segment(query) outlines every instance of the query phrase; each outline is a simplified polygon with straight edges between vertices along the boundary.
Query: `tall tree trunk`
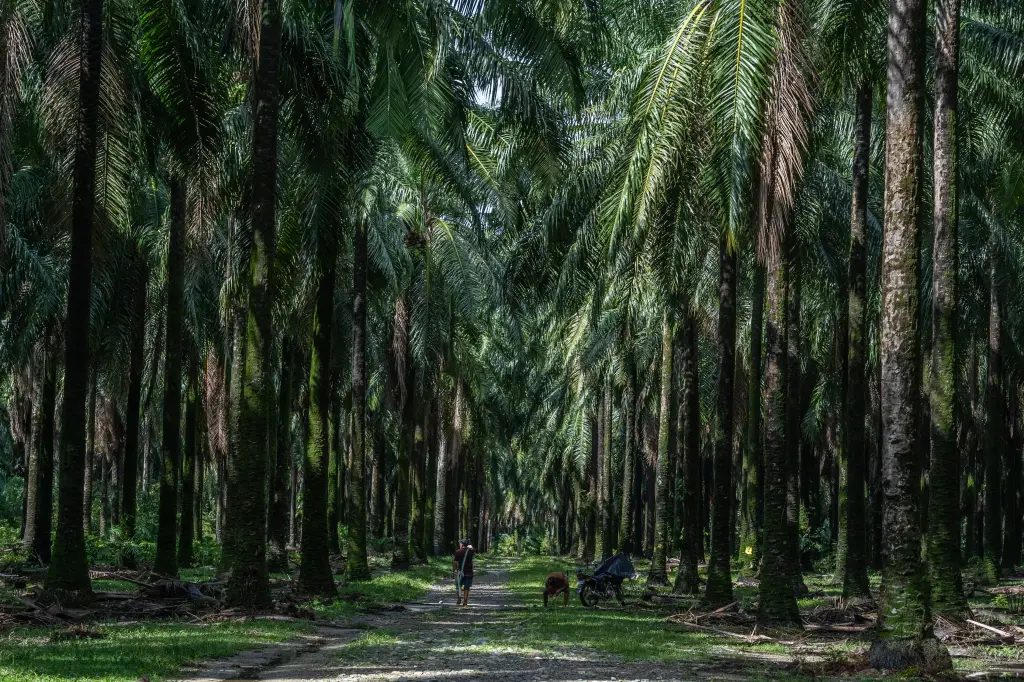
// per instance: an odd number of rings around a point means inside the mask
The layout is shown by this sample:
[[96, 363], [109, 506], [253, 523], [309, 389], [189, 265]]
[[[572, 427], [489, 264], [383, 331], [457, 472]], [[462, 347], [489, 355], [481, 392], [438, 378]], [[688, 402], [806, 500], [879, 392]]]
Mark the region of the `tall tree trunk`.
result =
[[972, 336], [968, 346], [969, 366], [967, 380], [966, 402], [962, 414], [961, 436], [964, 443], [961, 452], [964, 459], [963, 492], [963, 510], [965, 558], [980, 557], [980, 552], [975, 525], [975, 510], [978, 499], [978, 473], [977, 462], [978, 440], [978, 426], [976, 418], [977, 410], [979, 369], [978, 362], [977, 342]]
[[783, 256], [779, 262], [767, 266], [764, 410], [764, 520], [762, 536], [762, 563], [760, 573], [758, 622], [766, 624], [781, 624], [789, 626], [800, 624], [800, 616], [793, 588], [790, 550], [788, 546], [789, 528], [787, 516], [787, 474], [788, 466], [786, 448], [786, 393], [788, 364], [786, 338], [787, 309], [786, 292], [787, 263]]
[[955, 341], [958, 321], [956, 281], [957, 277], [957, 179], [958, 165], [956, 128], [957, 118], [959, 23], [959, 0], [941, 0], [936, 3], [934, 140], [933, 149], [933, 178], [932, 321], [932, 348], [929, 385], [931, 433], [930, 494], [927, 556], [930, 573], [932, 609], [936, 613], [957, 616], [968, 612], [961, 577], [960, 455], [956, 443], [957, 409], [956, 388], [959, 371]]
[[186, 213], [186, 192], [183, 180], [174, 176], [171, 180], [171, 218], [169, 234], [164, 379], [164, 391], [160, 492], [156, 555], [153, 568], [155, 572], [174, 577], [178, 574], [177, 555], [177, 519], [178, 491], [181, 449], [181, 383], [183, 346], [182, 331], [184, 308], [184, 237]]
[[295, 353], [287, 336], [282, 340], [280, 381], [277, 408], [278, 419], [276, 424], [277, 440], [273, 461], [269, 503], [267, 563], [269, 572], [286, 572], [288, 567], [287, 546], [289, 542], [289, 474], [291, 466], [293, 391], [293, 366]]
[[422, 540], [426, 552], [429, 556], [434, 554], [433, 547], [434, 518], [436, 507], [436, 486], [440, 439], [439, 435], [442, 429], [439, 400], [435, 388], [430, 403], [429, 429], [426, 434], [426, 454], [427, 458], [425, 474], [425, 487], [424, 518]]
[[670, 495], [671, 473], [674, 467], [670, 445], [670, 435], [673, 416], [671, 412], [671, 397], [673, 385], [673, 347], [674, 323], [667, 305], [662, 320], [662, 348], [660, 410], [657, 447], [656, 502], [654, 537], [654, 551], [648, 581], [649, 585], [668, 585], [668, 576], [666, 562], [671, 540], [670, 533], [674, 508]]
[[110, 530], [110, 519], [111, 513], [109, 491], [109, 485], [111, 462], [110, 452], [106, 447], [101, 450], [94, 450], [94, 461], [98, 463], [100, 476], [99, 500], [100, 502], [99, 537], [106, 539]]
[[865, 440], [866, 426], [865, 419], [867, 395], [866, 373], [867, 367], [866, 258], [865, 236], [866, 232], [872, 101], [872, 86], [866, 81], [859, 86], [857, 96], [857, 125], [853, 169], [853, 190], [848, 285], [848, 348], [846, 385], [844, 393], [846, 423], [843, 453], [845, 459], [846, 497], [846, 515], [842, 520], [841, 533], [845, 536], [841, 541], [846, 546], [843, 574], [843, 594], [845, 598], [870, 597], [867, 567], [865, 484], [866, 447]]
[[1009, 400], [1009, 408], [1007, 412], [1007, 425], [1009, 432], [1008, 443], [1003, 455], [1003, 469], [1005, 473], [1005, 486], [1002, 499], [1003, 513], [1003, 533], [1001, 569], [1011, 572], [1021, 561], [1021, 524], [1018, 497], [1021, 486], [1021, 415], [1019, 390], [1016, 384], [1011, 382], [1007, 389]]
[[178, 552], [178, 567], [192, 567], [195, 535], [194, 530], [194, 510], [197, 455], [197, 436], [199, 404], [198, 361], [194, 352], [188, 350], [188, 389], [185, 413], [185, 437], [182, 461], [181, 510]]
[[250, 261], [249, 317], [247, 327], [244, 390], [240, 419], [242, 446], [232, 459], [229, 477], [229, 507], [237, 510], [237, 523], [232, 528], [231, 578], [227, 589], [227, 601], [233, 606], [257, 606], [269, 603], [270, 595], [266, 561], [266, 493], [269, 411], [273, 395], [272, 368], [269, 363], [273, 343], [272, 304], [274, 298], [275, 206], [277, 171], [277, 145], [281, 40], [281, 0], [261, 0], [259, 56], [253, 91], [252, 196], [252, 243]]
[[881, 364], [877, 361], [871, 369], [870, 411], [872, 441], [870, 450], [871, 456], [870, 462], [871, 472], [869, 497], [870, 502], [872, 570], [880, 571], [883, 566], [883, 497], [882, 488], [883, 470], [882, 439], [883, 431], [881, 413]]
[[736, 254], [724, 234], [720, 239], [718, 347], [720, 351], [716, 398], [716, 423], [714, 435], [714, 487], [711, 526], [711, 554], [708, 567], [708, 579], [704, 598], [708, 605], [714, 607], [724, 606], [733, 600], [730, 559], [731, 560], [732, 495], [733, 389], [735, 365], [736, 312]]
[[341, 411], [340, 396], [334, 395], [330, 401], [329, 450], [327, 501], [327, 515], [328, 547], [331, 554], [337, 555], [341, 553], [339, 530], [339, 525], [342, 521], [339, 512], [341, 508], [342, 486], [341, 478], [344, 467], [344, 452], [340, 427], [341, 421], [340, 413]]
[[618, 551], [630, 554], [636, 551], [634, 532], [635, 528], [634, 519], [635, 494], [636, 488], [635, 484], [637, 463], [636, 409], [637, 405], [635, 369], [631, 363], [627, 373], [627, 385], [624, 397], [624, 416], [626, 423], [625, 447], [623, 457], [623, 467], [620, 521], [618, 537]]
[[103, 0], [83, 0], [81, 4], [81, 58], [79, 66], [79, 101], [73, 176], [74, 180], [71, 232], [71, 250], [65, 330], [64, 397], [61, 424], [59, 491], [56, 532], [50, 565], [45, 584], [47, 591], [65, 593], [62, 603], [67, 604], [70, 596], [88, 600], [91, 596], [82, 514], [83, 510], [86, 399], [90, 358], [89, 334], [91, 311], [91, 282], [97, 136], [100, 104], [100, 76], [102, 47]]
[[611, 557], [616, 545], [614, 503], [613, 495], [614, 483], [612, 449], [613, 412], [612, 403], [612, 390], [610, 382], [605, 384], [602, 397], [601, 418], [604, 424], [602, 432], [602, 467], [603, 477], [601, 483], [601, 514], [602, 542], [601, 559]]
[[331, 451], [330, 437], [331, 397], [329, 373], [331, 364], [336, 257], [333, 247], [321, 236], [320, 272], [314, 321], [309, 380], [309, 439], [304, 466], [304, 491], [302, 509], [301, 563], [298, 584], [299, 591], [305, 595], [330, 597], [337, 594], [330, 563], [329, 522], [330, 486], [334, 483], [329, 474]]
[[998, 580], [1001, 557], [1002, 530], [1001, 525], [1002, 512], [1001, 491], [1003, 474], [1002, 467], [1002, 454], [1007, 446], [1005, 439], [1005, 400], [1001, 350], [1003, 337], [1001, 292], [998, 283], [998, 266], [995, 251], [996, 245], [994, 237], [990, 244], [990, 283], [988, 345], [988, 366], [986, 392], [986, 432], [984, 508], [983, 512], [984, 536], [983, 554], [991, 582]]
[[371, 523], [373, 536], [378, 539], [384, 537], [387, 511], [385, 487], [386, 475], [386, 452], [381, 435], [376, 431], [370, 431], [373, 463], [371, 482], [372, 497], [371, 510]]
[[48, 329], [44, 333], [41, 345], [40, 360], [36, 367], [36, 382], [32, 434], [30, 450], [29, 477], [27, 483], [27, 513], [24, 545], [31, 558], [37, 558], [42, 565], [50, 563], [54, 467], [54, 438], [55, 424], [57, 356], [52, 337], [53, 332]]
[[396, 368], [395, 376], [400, 378], [397, 388], [400, 417], [400, 430], [395, 491], [395, 510], [394, 529], [395, 547], [392, 559], [392, 566], [401, 569], [409, 567], [409, 530], [411, 493], [410, 488], [410, 469], [415, 443], [416, 402], [415, 375], [409, 337], [410, 313], [408, 300], [403, 296], [396, 300], [392, 352]]
[[[443, 409], [439, 412], [442, 416], [437, 426], [438, 444], [435, 472], [436, 479], [434, 513], [432, 530], [433, 554], [438, 555], [447, 553], [445, 530], [447, 521], [447, 497], [451, 492], [448, 486], [449, 477], [448, 472], [450, 465], [450, 454], [449, 449], [451, 445], [449, 416], [447, 410]], [[455, 406], [453, 403], [451, 412], [454, 419]]]
[[599, 400], [591, 419], [591, 447], [584, 475], [586, 488], [583, 492], [583, 499], [585, 514], [583, 523], [584, 537], [582, 543], [581, 559], [588, 563], [594, 560], [597, 548], [597, 540], [598, 532], [597, 527], [599, 495], [598, 470], [600, 458], [600, 417], [598, 413], [600, 409]]
[[[95, 454], [95, 441], [96, 427], [95, 423], [97, 388], [97, 374], [95, 366], [92, 371], [92, 379], [90, 383], [87, 417], [87, 441], [85, 457], [83, 504], [83, 522], [84, 532], [88, 534], [92, 529], [92, 518], [94, 491], [93, 479], [97, 460]], [[104, 529], [101, 522], [100, 534], [103, 535]]]
[[881, 264], [882, 314], [879, 349], [882, 366], [881, 403], [883, 426], [883, 473], [885, 561], [877, 622], [877, 637], [868, 654], [873, 667], [885, 669], [919, 668], [923, 673], [952, 667], [947, 651], [934, 638], [926, 637], [931, 622], [927, 573], [921, 559], [921, 534], [918, 509], [920, 478], [916, 437], [919, 395], [918, 250], [923, 152], [922, 136], [925, 87], [925, 3], [921, 0], [890, 0], [889, 10], [884, 232]]
[[193, 523], [194, 529], [193, 533], [195, 542], [202, 545], [204, 537], [202, 512], [205, 487], [205, 470], [208, 459], [207, 452], [207, 443], [205, 437], [206, 427], [201, 417], [198, 426], [196, 460], [196, 481], [193, 508]]
[[[808, 591], [802, 579], [799, 545], [800, 517], [800, 451], [802, 426], [801, 399], [801, 340], [802, 259], [795, 238], [791, 247], [790, 262], [786, 278], [786, 336], [787, 356], [786, 381], [786, 424], [784, 437], [787, 461], [787, 501], [786, 506], [788, 549], [787, 566], [790, 572], [794, 593], [798, 596], [804, 596]], [[787, 234], [791, 234], [791, 230], [787, 228]]]
[[682, 459], [681, 480], [679, 493], [683, 499], [683, 510], [681, 522], [681, 554], [673, 592], [680, 594], [697, 594], [699, 590], [698, 563], [704, 557], [699, 538], [702, 531], [700, 522], [701, 492], [700, 412], [698, 366], [699, 360], [697, 339], [698, 333], [697, 322], [691, 311], [686, 311], [683, 322], [683, 338], [680, 367], [682, 392], [679, 409], [683, 416], [683, 427], [680, 434]]
[[760, 559], [760, 497], [758, 493], [762, 464], [761, 401], [762, 349], [765, 272], [762, 266], [755, 264], [752, 285], [749, 370], [748, 379], [748, 404], [741, 479], [740, 553], [745, 569], [754, 571]]
[[426, 459], [428, 455], [429, 408], [425, 410], [421, 409], [414, 433], [414, 443], [410, 468], [410, 488], [411, 493], [410, 516], [410, 551], [412, 560], [418, 564], [425, 564], [427, 560], [427, 551], [425, 541], [426, 470]]
[[[346, 571], [349, 580], [363, 580], [371, 577], [367, 560], [367, 538], [365, 482], [366, 438], [366, 293], [367, 240], [366, 223], [357, 219], [354, 237], [352, 319], [353, 329], [352, 362], [352, 399], [353, 405], [352, 432], [353, 466], [350, 472], [352, 491], [350, 502], [352, 517], [349, 521], [349, 537], [348, 560]], [[374, 507], [374, 523], [378, 523], [380, 511], [379, 506]], [[376, 475], [378, 463], [374, 452], [374, 470]]]

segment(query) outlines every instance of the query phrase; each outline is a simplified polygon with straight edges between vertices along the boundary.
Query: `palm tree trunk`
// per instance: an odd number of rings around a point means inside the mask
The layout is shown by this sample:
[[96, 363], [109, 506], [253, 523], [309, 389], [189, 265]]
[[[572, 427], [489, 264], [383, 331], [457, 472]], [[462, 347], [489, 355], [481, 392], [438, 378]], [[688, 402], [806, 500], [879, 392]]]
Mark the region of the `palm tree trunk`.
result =
[[[92, 529], [92, 518], [94, 491], [94, 471], [96, 467], [95, 442], [96, 427], [95, 423], [97, 386], [97, 374], [95, 366], [92, 371], [92, 379], [90, 383], [87, 419], [87, 444], [85, 456], [83, 503], [83, 527], [86, 534], [90, 533]], [[99, 533], [103, 534], [105, 529], [101, 528]]]
[[700, 520], [700, 510], [702, 498], [701, 487], [700, 417], [698, 365], [697, 322], [692, 313], [686, 312], [683, 322], [683, 338], [680, 367], [682, 391], [679, 409], [683, 416], [683, 427], [680, 433], [682, 460], [680, 491], [683, 501], [681, 524], [681, 547], [680, 562], [673, 591], [678, 594], [695, 594], [699, 593], [698, 562], [703, 559], [699, 537], [702, 531]]
[[847, 598], [870, 596], [867, 568], [865, 485], [866, 445], [864, 435], [866, 431], [865, 419], [867, 395], [866, 373], [867, 369], [866, 260], [865, 238], [867, 219], [867, 202], [872, 104], [872, 86], [865, 81], [859, 87], [857, 97], [857, 125], [853, 169], [853, 189], [848, 286], [848, 349], [846, 387], [844, 392], [846, 425], [842, 455], [845, 459], [846, 497], [846, 513], [841, 526], [841, 541], [845, 547], [845, 559], [841, 569], [843, 573], [843, 596]]
[[165, 348], [163, 420], [161, 456], [160, 495], [156, 554], [153, 571], [175, 577], [178, 572], [176, 551], [178, 491], [181, 449], [180, 431], [181, 413], [182, 329], [184, 310], [184, 249], [183, 242], [186, 212], [186, 195], [184, 183], [179, 176], [171, 179], [171, 217], [169, 234]]
[[882, 482], [883, 475], [882, 466], [883, 455], [882, 438], [883, 431], [880, 406], [881, 400], [881, 365], [877, 361], [871, 369], [870, 412], [872, 442], [870, 449], [870, 457], [871, 475], [869, 481], [869, 487], [871, 531], [871, 569], [879, 571], [883, 568], [883, 505]]
[[79, 115], [74, 163], [74, 184], [71, 229], [71, 250], [65, 330], [64, 399], [61, 424], [59, 491], [56, 534], [45, 587], [47, 591], [64, 593], [63, 605], [75, 597], [88, 601], [91, 596], [83, 523], [84, 462], [86, 417], [85, 413], [90, 361], [89, 333], [91, 309], [92, 248], [95, 198], [95, 173], [100, 101], [100, 76], [102, 47], [103, 0], [82, 0], [81, 57], [79, 68]]
[[990, 581], [994, 582], [998, 579], [1001, 557], [1002, 530], [1001, 525], [1002, 512], [1001, 497], [1002, 477], [1002, 453], [1006, 448], [1005, 429], [1005, 397], [1003, 383], [1002, 356], [1001, 350], [1003, 337], [1001, 292], [998, 283], [998, 270], [994, 238], [990, 245], [990, 287], [988, 341], [988, 366], [986, 392], [986, 424], [985, 479], [983, 521], [984, 545], [983, 550]]
[[273, 475], [270, 490], [268, 522], [268, 542], [267, 563], [269, 572], [287, 572], [287, 548], [289, 540], [289, 477], [292, 447], [291, 431], [293, 408], [293, 375], [294, 353], [291, 343], [286, 335], [282, 341], [280, 381], [277, 408], [277, 440], [273, 460]]
[[410, 312], [408, 299], [404, 295], [396, 299], [392, 348], [395, 376], [398, 384], [395, 388], [400, 416], [400, 431], [396, 467], [396, 482], [394, 490], [394, 531], [395, 547], [392, 559], [392, 566], [403, 570], [409, 566], [409, 530], [411, 493], [410, 488], [410, 469], [415, 445], [416, 399], [415, 374], [409, 339]]
[[720, 240], [718, 347], [720, 351], [716, 399], [716, 423], [714, 449], [714, 479], [711, 539], [711, 553], [708, 568], [708, 579], [704, 599], [709, 606], [719, 607], [732, 602], [731, 556], [732, 498], [733, 494], [732, 477], [733, 393], [735, 362], [736, 313], [736, 254], [724, 234]]
[[660, 410], [657, 447], [656, 504], [654, 539], [654, 552], [647, 584], [660, 586], [669, 584], [666, 562], [671, 540], [670, 533], [674, 508], [670, 495], [671, 473], [674, 467], [670, 445], [670, 436], [672, 421], [671, 407], [673, 356], [673, 320], [666, 305], [662, 325], [662, 356]]
[[[438, 448], [435, 469], [436, 477], [434, 511], [432, 531], [433, 532], [432, 547], [435, 556], [447, 553], [445, 529], [447, 522], [447, 498], [450, 493], [448, 486], [449, 477], [448, 470], [450, 466], [450, 455], [449, 448], [452, 440], [449, 436], [450, 432], [447, 410], [441, 410], [443, 416], [437, 427], [438, 433]], [[451, 410], [454, 414], [454, 404]]]
[[1018, 498], [1021, 485], [1021, 460], [1020, 439], [1021, 420], [1020, 399], [1017, 386], [1012, 381], [1007, 391], [1009, 400], [1007, 427], [1009, 431], [1007, 446], [1003, 453], [1003, 469], [1006, 474], [1002, 500], [1003, 512], [1003, 532], [1001, 570], [1012, 571], [1020, 563], [1021, 553], [1021, 525]]
[[194, 508], [197, 455], [197, 424], [199, 407], [198, 363], [194, 353], [188, 351], [188, 392], [185, 413], [185, 438], [182, 461], [181, 504], [180, 529], [178, 551], [178, 567], [189, 567], [193, 564], [194, 536]]
[[786, 392], [788, 363], [786, 337], [787, 306], [786, 297], [787, 262], [782, 257], [779, 263], [767, 266], [764, 410], [764, 519], [762, 535], [762, 561], [760, 573], [758, 622], [765, 624], [800, 625], [800, 616], [793, 589], [789, 536], [787, 487], [786, 418]]
[[762, 346], [765, 274], [763, 267], [755, 264], [752, 286], [750, 345], [748, 384], [748, 408], [744, 441], [741, 487], [740, 550], [745, 569], [754, 569], [760, 560], [760, 501], [758, 492], [762, 460], [761, 405]]
[[304, 595], [330, 597], [337, 594], [330, 563], [329, 530], [329, 489], [333, 482], [329, 474], [330, 462], [330, 385], [329, 374], [331, 362], [336, 260], [334, 250], [325, 244], [330, 240], [321, 239], [321, 268], [314, 321], [309, 380], [309, 440], [304, 466], [304, 491], [302, 509], [301, 563], [297, 588]]
[[413, 561], [418, 564], [424, 564], [428, 561], [425, 540], [426, 468], [426, 460], [428, 453], [427, 435], [430, 429], [429, 424], [429, 410], [421, 410], [421, 416], [417, 421], [414, 433], [414, 442], [410, 472], [411, 503], [410, 508], [410, 548]]
[[427, 460], [425, 474], [425, 486], [424, 519], [422, 540], [427, 555], [434, 555], [433, 545], [434, 518], [436, 511], [436, 489], [439, 449], [441, 439], [440, 434], [442, 430], [440, 406], [436, 388], [430, 403], [429, 429], [426, 434], [426, 450]]
[[[367, 230], [365, 221], [357, 220], [354, 234], [352, 319], [353, 329], [352, 364], [352, 395], [353, 409], [352, 430], [353, 464], [350, 473], [352, 492], [350, 501], [352, 517], [349, 521], [349, 540], [347, 572], [348, 580], [363, 580], [371, 577], [367, 560], [367, 538], [365, 482], [366, 438], [366, 300]], [[378, 505], [374, 510], [374, 523], [379, 519], [380, 510]]]
[[341, 419], [340, 414], [341, 410], [340, 397], [335, 394], [330, 401], [329, 448], [327, 496], [327, 516], [328, 548], [330, 553], [336, 555], [341, 553], [339, 530], [339, 525], [342, 521], [339, 512], [341, 506], [340, 502], [342, 494], [341, 475], [344, 468], [344, 452], [340, 427]]
[[51, 554], [51, 541], [54, 464], [54, 436], [55, 426], [57, 357], [52, 338], [52, 332], [48, 329], [44, 334], [41, 346], [41, 362], [37, 364], [32, 439], [30, 450], [29, 477], [27, 483], [27, 513], [24, 545], [31, 558], [37, 558], [42, 565], [49, 563]]
[[281, 41], [281, 0], [262, 0], [259, 55], [253, 93], [252, 193], [251, 197], [253, 242], [250, 257], [251, 277], [243, 396], [239, 421], [241, 447], [233, 456], [229, 478], [229, 507], [237, 510], [232, 547], [231, 576], [227, 592], [227, 602], [234, 606], [257, 606], [269, 603], [270, 595], [266, 561], [266, 493], [269, 411], [273, 396], [272, 368], [269, 362], [273, 343], [272, 306], [274, 294], [275, 211]]
[[787, 461], [787, 498], [786, 511], [788, 534], [788, 558], [787, 563], [791, 576], [794, 593], [800, 597], [808, 592], [802, 577], [799, 544], [800, 508], [800, 451], [802, 426], [801, 397], [801, 321], [802, 265], [797, 246], [794, 242], [786, 279], [786, 336], [787, 356], [786, 383], [786, 424], [784, 437]]
[[877, 637], [868, 654], [873, 667], [885, 669], [920, 668], [922, 674], [952, 667], [948, 654], [935, 638], [925, 638], [931, 622], [927, 573], [921, 561], [921, 534], [918, 509], [920, 486], [917, 445], [919, 387], [918, 282], [918, 234], [920, 219], [923, 109], [925, 90], [925, 3], [921, 0], [890, 0], [889, 11], [884, 233], [881, 264], [882, 314], [879, 350], [882, 365], [881, 402], [883, 429], [883, 535], [886, 545], [877, 624]]
[[623, 468], [620, 522], [618, 537], [618, 551], [629, 554], [636, 551], [634, 533], [635, 478], [637, 441], [636, 432], [636, 385], [635, 370], [631, 365], [627, 372], [627, 385], [624, 397], [624, 415], [626, 422], [625, 448], [623, 456]]
[[380, 538], [384, 536], [384, 530], [386, 511], [385, 477], [385, 463], [386, 455], [382, 440], [377, 432], [371, 431], [369, 434], [372, 450], [371, 497], [371, 513], [370, 524], [373, 537]]
[[[99, 497], [100, 502], [99, 537], [104, 540], [108, 535], [110, 530], [110, 516], [109, 487], [110, 467], [111, 461], [109, 449], [105, 448], [101, 451], [93, 450], [94, 456], [94, 461], [99, 463], [100, 480]], [[97, 430], [94, 427], [93, 434]]]
[[612, 391], [610, 383], [606, 383], [603, 390], [601, 410], [601, 418], [603, 422], [602, 437], [602, 467], [603, 477], [601, 483], [601, 515], [602, 541], [601, 558], [607, 558], [611, 556], [615, 548], [615, 522], [613, 492], [614, 488], [614, 483], [612, 455], [612, 435], [613, 425]]
[[927, 552], [930, 573], [932, 606], [935, 613], [957, 616], [967, 612], [967, 604], [963, 592], [961, 576], [960, 454], [956, 444], [956, 385], [959, 374], [955, 338], [958, 317], [956, 283], [957, 271], [957, 108], [959, 28], [959, 0], [941, 0], [936, 4], [934, 141], [933, 148], [933, 225], [934, 237], [932, 255], [932, 348], [929, 385], [931, 434], [929, 526]]
[[971, 336], [968, 345], [969, 367], [967, 377], [966, 404], [962, 415], [963, 423], [961, 434], [963, 441], [961, 452], [964, 459], [964, 474], [962, 478], [964, 487], [962, 512], [964, 526], [964, 557], [969, 559], [980, 555], [975, 525], [975, 509], [977, 505], [978, 491], [977, 481], [979, 472], [977, 470], [978, 430], [976, 421], [978, 392], [978, 356], [976, 339]]

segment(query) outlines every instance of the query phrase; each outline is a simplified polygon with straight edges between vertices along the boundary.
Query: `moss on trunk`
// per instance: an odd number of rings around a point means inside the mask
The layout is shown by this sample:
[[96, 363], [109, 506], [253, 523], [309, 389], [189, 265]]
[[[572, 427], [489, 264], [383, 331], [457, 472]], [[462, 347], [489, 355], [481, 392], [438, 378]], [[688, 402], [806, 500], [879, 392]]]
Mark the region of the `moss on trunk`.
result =
[[719, 607], [732, 602], [731, 553], [732, 501], [733, 492], [732, 479], [733, 394], [735, 362], [736, 298], [736, 253], [724, 234], [720, 241], [719, 304], [718, 337], [719, 360], [716, 399], [716, 419], [714, 435], [714, 479], [711, 530], [711, 552], [708, 568], [708, 578], [704, 598], [708, 606]]

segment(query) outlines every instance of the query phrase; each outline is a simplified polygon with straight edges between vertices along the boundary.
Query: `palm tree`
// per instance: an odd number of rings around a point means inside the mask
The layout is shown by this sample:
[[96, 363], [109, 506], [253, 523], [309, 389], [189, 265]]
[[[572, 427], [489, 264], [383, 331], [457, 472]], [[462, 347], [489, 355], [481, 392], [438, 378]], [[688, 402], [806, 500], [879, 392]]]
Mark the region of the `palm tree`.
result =
[[81, 57], [79, 69], [79, 102], [73, 176], [74, 186], [71, 226], [71, 254], [65, 339], [64, 388], [57, 524], [50, 566], [45, 585], [49, 593], [69, 595], [83, 599], [91, 599], [91, 583], [89, 578], [82, 517], [85, 455], [85, 405], [88, 386], [89, 338], [92, 274], [92, 248], [94, 217], [96, 160], [100, 91], [100, 72], [103, 47], [103, 0], [83, 0], [81, 7]]
[[260, 7], [259, 45], [252, 100], [253, 123], [251, 200], [253, 239], [250, 256], [251, 275], [244, 364], [244, 393], [239, 396], [239, 447], [230, 460], [228, 496], [232, 515], [230, 553], [231, 578], [228, 587], [228, 601], [235, 605], [255, 606], [266, 604], [270, 598], [266, 562], [265, 521], [267, 500], [264, 490], [267, 469], [268, 413], [273, 397], [272, 367], [269, 362], [273, 340], [271, 310], [274, 294], [274, 268], [278, 125], [282, 18], [280, 0], [262, 0]]
[[672, 421], [671, 399], [673, 384], [673, 320], [666, 305], [662, 327], [662, 344], [661, 377], [656, 494], [654, 553], [648, 579], [649, 585], [668, 585], [666, 561], [671, 539], [669, 534], [672, 526], [672, 512], [674, 508], [670, 496], [671, 473], [674, 469], [670, 446], [670, 432]]
[[925, 5], [918, 0], [891, 0], [889, 7], [888, 68], [885, 187], [885, 225], [881, 276], [883, 316], [879, 341], [882, 375], [884, 525], [887, 561], [884, 567], [878, 619], [878, 640], [872, 644], [868, 659], [875, 668], [936, 670], [947, 669], [952, 665], [945, 648], [932, 637], [925, 637], [930, 623], [928, 579], [921, 561], [921, 536], [918, 506], [919, 490], [916, 457], [919, 348], [917, 326], [918, 278], [917, 249], [923, 146], [921, 137], [925, 82]]
[[328, 530], [328, 486], [335, 484], [328, 477], [328, 462], [330, 455], [330, 391], [329, 368], [331, 363], [335, 281], [337, 262], [335, 235], [326, 232], [318, 235], [319, 267], [317, 298], [309, 378], [310, 405], [309, 412], [309, 443], [304, 462], [305, 489], [303, 503], [301, 566], [299, 576], [299, 591], [312, 596], [330, 597], [337, 593], [329, 560]]
[[181, 455], [181, 388], [183, 341], [184, 271], [185, 265], [184, 237], [186, 213], [186, 192], [183, 180], [179, 176], [170, 179], [171, 213], [167, 262], [167, 291], [165, 345], [163, 423], [162, 435], [159, 517], [156, 557], [153, 570], [172, 577], [178, 575], [177, 552], [177, 531], [178, 491]]
[[934, 237], [932, 253], [932, 352], [930, 362], [930, 404], [931, 430], [930, 495], [928, 509], [928, 560], [933, 612], [957, 616], [967, 611], [960, 571], [961, 534], [960, 529], [960, 456], [956, 446], [955, 422], [956, 412], [956, 384], [959, 373], [955, 335], [957, 327], [957, 158], [957, 113], [960, 0], [943, 0], [937, 7], [935, 78], [936, 95], [933, 154], [933, 221]]

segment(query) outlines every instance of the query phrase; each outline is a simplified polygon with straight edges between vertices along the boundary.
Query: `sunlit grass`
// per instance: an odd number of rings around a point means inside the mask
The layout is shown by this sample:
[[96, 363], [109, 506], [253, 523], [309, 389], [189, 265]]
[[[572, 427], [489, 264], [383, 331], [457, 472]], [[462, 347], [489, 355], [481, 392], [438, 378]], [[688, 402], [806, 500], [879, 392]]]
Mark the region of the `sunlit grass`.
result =
[[450, 575], [449, 559], [437, 557], [425, 565], [415, 566], [405, 571], [391, 571], [386, 569], [376, 568], [370, 581], [353, 582], [341, 581], [338, 586], [339, 598], [331, 601], [314, 600], [308, 604], [316, 613], [319, 618], [332, 619], [351, 617], [361, 610], [365, 611], [378, 609], [388, 604], [399, 602], [413, 602], [422, 599], [432, 586]]
[[232, 655], [240, 651], [283, 641], [312, 628], [309, 624], [290, 622], [256, 621], [203, 624], [166, 623], [126, 626], [95, 624], [88, 627], [105, 635], [102, 639], [81, 639], [58, 642], [50, 642], [51, 630], [40, 628], [17, 630], [0, 636], [0, 680], [7, 682], [54, 682], [74, 679], [80, 682], [134, 682], [144, 674], [155, 682], [174, 676], [183, 665], [196, 661]]

